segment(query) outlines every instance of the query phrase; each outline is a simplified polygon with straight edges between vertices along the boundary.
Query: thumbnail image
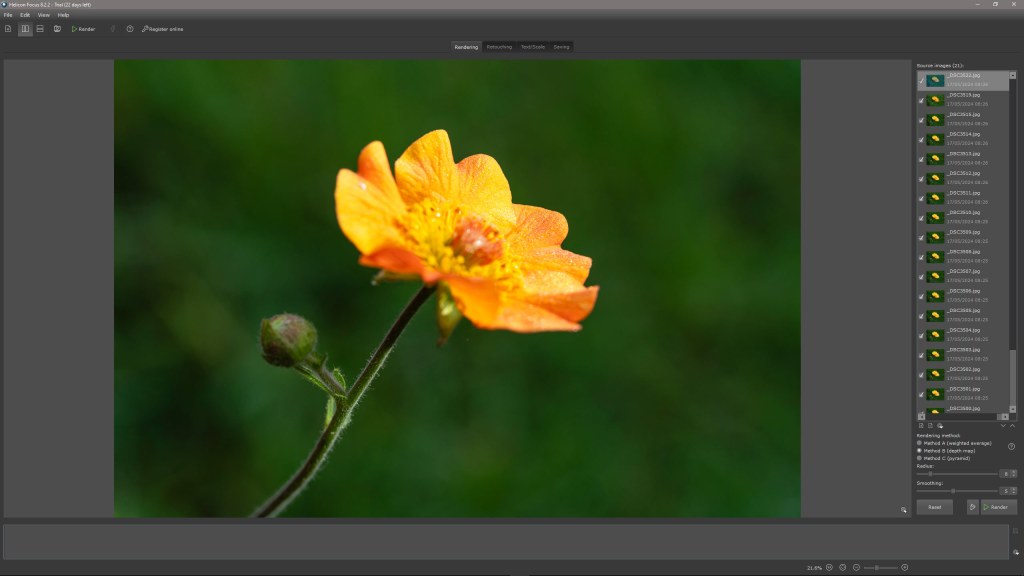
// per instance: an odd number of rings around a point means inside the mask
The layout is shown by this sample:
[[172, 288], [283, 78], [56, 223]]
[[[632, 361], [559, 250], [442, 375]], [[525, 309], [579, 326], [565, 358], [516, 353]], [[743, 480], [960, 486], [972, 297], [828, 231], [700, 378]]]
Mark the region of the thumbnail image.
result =
[[925, 273], [926, 282], [931, 283], [944, 283], [944, 271], [940, 270], [932, 270]]
[[944, 351], [943, 349], [927, 349], [925, 356], [927, 361], [945, 361]]
[[927, 263], [945, 263], [945, 251], [930, 251], [926, 253], [926, 259]]
[[521, 518], [619, 518], [800, 517], [800, 63], [795, 61], [223, 61], [123, 60], [115, 63], [115, 514], [119, 517]]
[[925, 218], [926, 223], [933, 224], [945, 224], [945, 212], [927, 212]]
[[928, 134], [925, 138], [926, 145], [931, 146], [943, 146], [945, 143], [945, 134]]
[[930, 205], [940, 205], [945, 203], [945, 192], [931, 192], [926, 195], [926, 203]]
[[929, 388], [926, 390], [925, 399], [932, 401], [941, 401], [945, 400], [945, 388]]
[[945, 126], [945, 114], [930, 114], [926, 116], [926, 126]]
[[926, 87], [945, 87], [945, 75], [941, 74], [931, 74], [926, 77]]
[[925, 100], [926, 106], [933, 107], [944, 106], [945, 102], [945, 94], [929, 94]]
[[945, 240], [944, 231], [929, 231], [925, 236], [926, 243], [931, 244], [944, 244]]
[[944, 381], [944, 369], [938, 368], [931, 368], [926, 371], [926, 381]]
[[944, 414], [944, 408], [934, 407], [929, 407], [926, 412], [930, 415], [939, 415]]
[[945, 153], [930, 153], [926, 155], [927, 165], [945, 165]]
[[931, 290], [926, 293], [926, 302], [945, 302], [945, 290]]
[[945, 331], [940, 329], [931, 329], [926, 332], [926, 341], [931, 342], [945, 342]]
[[928, 310], [926, 313], [926, 322], [945, 322], [944, 310]]
[[941, 172], [935, 172], [933, 173], [926, 173], [926, 183], [929, 185], [945, 185], [945, 174]]

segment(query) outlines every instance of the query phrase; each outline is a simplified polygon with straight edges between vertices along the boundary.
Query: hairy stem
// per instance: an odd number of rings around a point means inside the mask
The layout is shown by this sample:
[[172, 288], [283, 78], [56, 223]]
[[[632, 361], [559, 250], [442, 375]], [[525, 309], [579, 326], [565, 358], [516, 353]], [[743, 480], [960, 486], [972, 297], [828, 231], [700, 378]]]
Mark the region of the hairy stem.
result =
[[432, 286], [423, 286], [406, 305], [369, 359], [366, 365], [346, 394], [333, 396], [339, 406], [304, 462], [288, 481], [268, 500], [253, 513], [252, 517], [273, 517], [281, 513], [302, 490], [307, 486], [323, 465], [331, 449], [349, 423], [352, 412], [384, 364], [410, 320], [436, 289]]

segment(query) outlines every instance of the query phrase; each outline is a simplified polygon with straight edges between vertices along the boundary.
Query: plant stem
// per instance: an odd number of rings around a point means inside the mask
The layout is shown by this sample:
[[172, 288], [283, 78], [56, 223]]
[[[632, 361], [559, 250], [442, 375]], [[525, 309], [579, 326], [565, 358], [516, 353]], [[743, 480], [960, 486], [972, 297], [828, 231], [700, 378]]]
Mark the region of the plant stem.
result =
[[369, 386], [376, 377], [409, 322], [434, 291], [435, 286], [423, 286], [406, 305], [369, 359], [366, 365], [346, 395], [334, 395], [334, 400], [339, 403], [337, 409], [304, 462], [288, 481], [267, 501], [253, 513], [252, 517], [274, 517], [283, 511], [291, 502], [309, 483], [321, 468], [333, 446], [349, 423], [352, 412]]

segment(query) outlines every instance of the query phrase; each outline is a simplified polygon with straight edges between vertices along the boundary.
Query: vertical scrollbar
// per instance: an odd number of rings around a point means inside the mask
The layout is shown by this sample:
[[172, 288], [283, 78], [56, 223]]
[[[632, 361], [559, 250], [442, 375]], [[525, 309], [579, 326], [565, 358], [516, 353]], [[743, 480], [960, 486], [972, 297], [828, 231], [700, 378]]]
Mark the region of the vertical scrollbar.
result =
[[1009, 235], [1010, 241], [1009, 278], [1010, 284], [1009, 313], [1009, 358], [1010, 362], [1009, 377], [1009, 414], [1016, 420], [1019, 386], [1017, 371], [1017, 358], [1019, 327], [1018, 317], [1021, 296], [1018, 291], [1019, 281], [1018, 277], [1019, 269], [1018, 261], [1020, 252], [1019, 225], [1020, 220], [1019, 185], [1019, 130], [1018, 75], [1017, 71], [1009, 71], [1009, 127], [1010, 131], [1009, 202], [1010, 210]]

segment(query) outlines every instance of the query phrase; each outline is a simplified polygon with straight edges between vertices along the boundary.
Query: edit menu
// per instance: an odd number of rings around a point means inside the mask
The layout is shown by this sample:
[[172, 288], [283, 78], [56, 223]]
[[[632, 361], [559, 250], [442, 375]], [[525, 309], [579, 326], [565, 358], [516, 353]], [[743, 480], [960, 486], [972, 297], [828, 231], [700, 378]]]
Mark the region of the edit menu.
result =
[[915, 425], [913, 441], [915, 510], [906, 512], [920, 516], [1016, 516], [1020, 454], [1007, 433], [1018, 426], [1017, 346], [1013, 312], [1017, 289], [1016, 241], [1017, 161], [1017, 72], [1010, 70], [917, 69], [915, 78], [914, 277], [914, 392]]

